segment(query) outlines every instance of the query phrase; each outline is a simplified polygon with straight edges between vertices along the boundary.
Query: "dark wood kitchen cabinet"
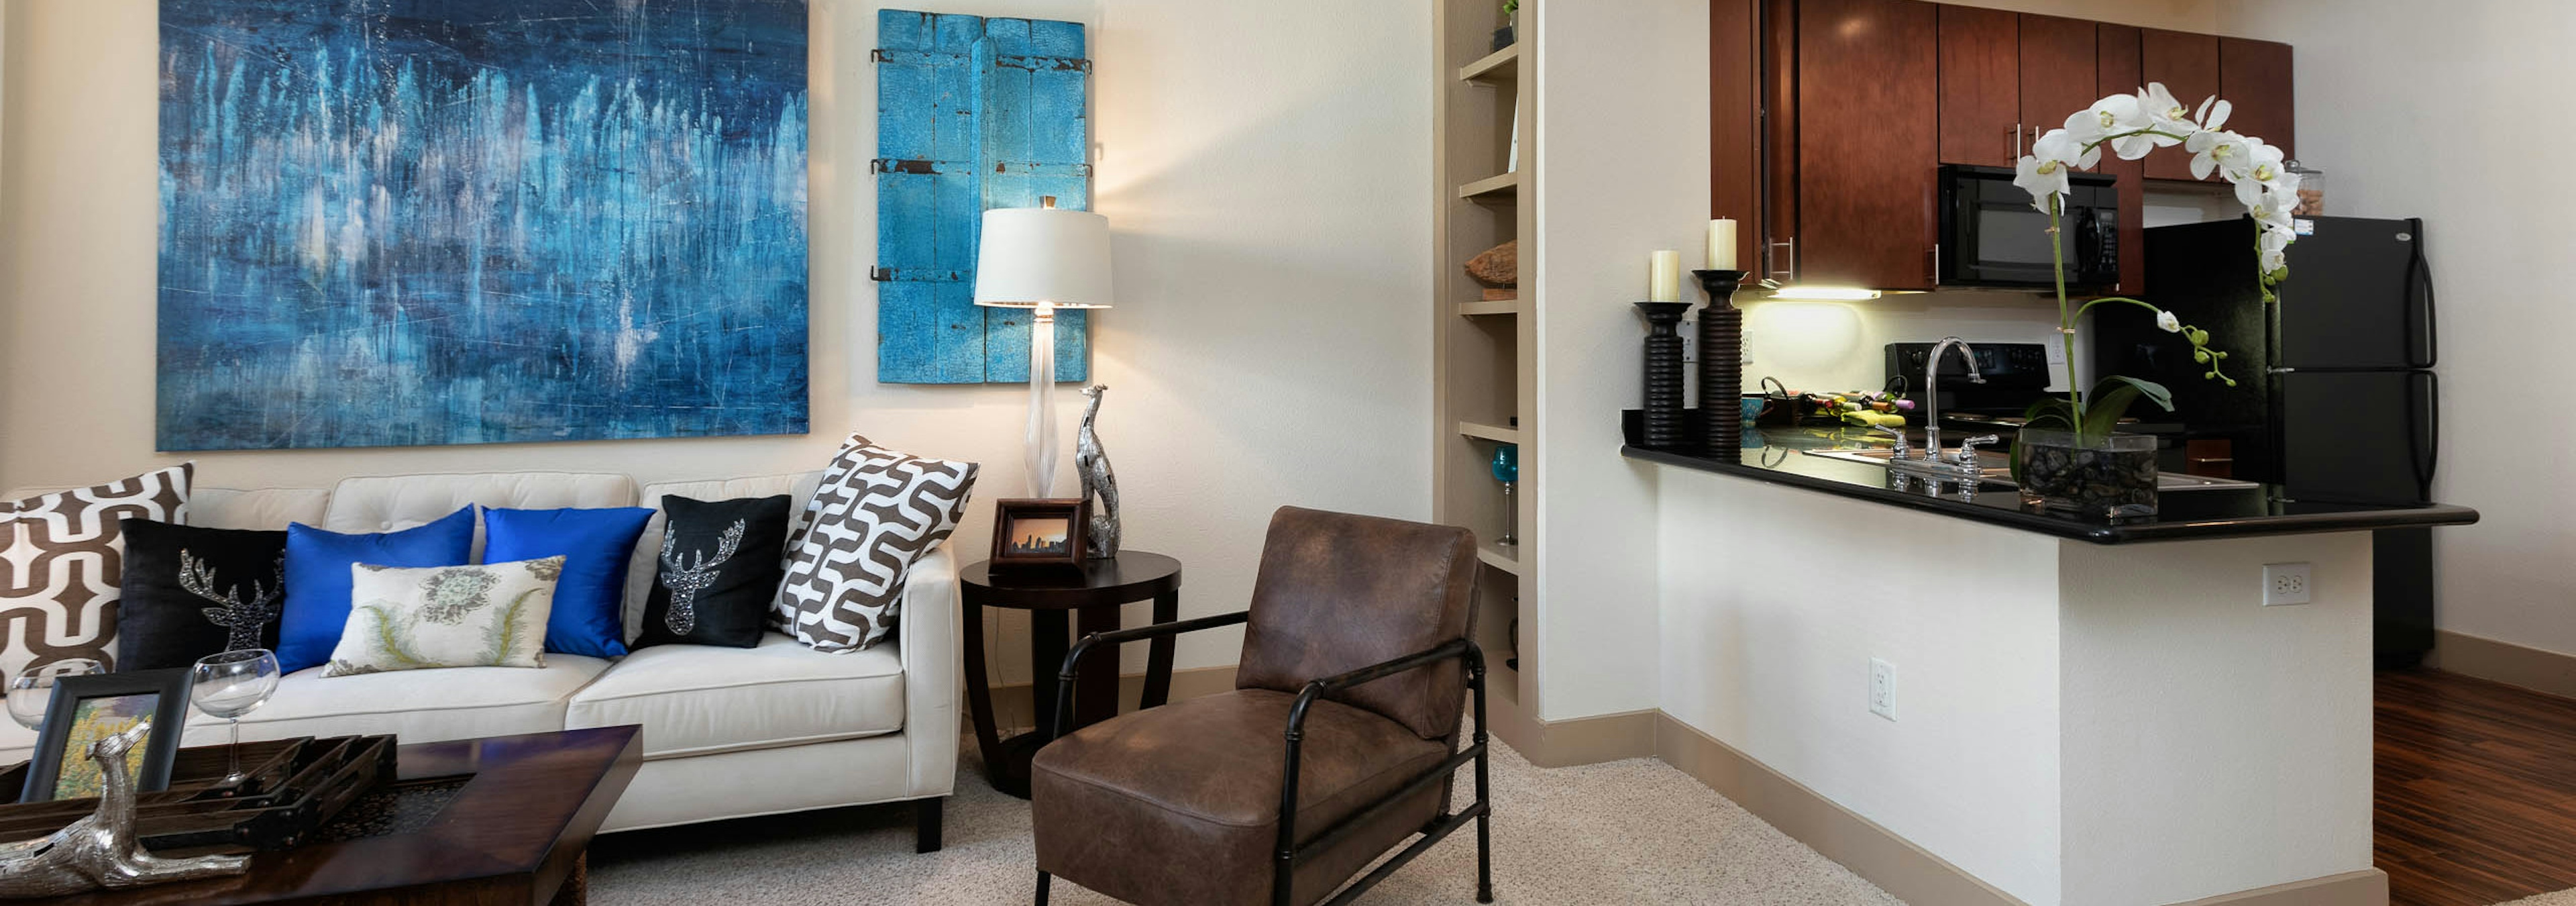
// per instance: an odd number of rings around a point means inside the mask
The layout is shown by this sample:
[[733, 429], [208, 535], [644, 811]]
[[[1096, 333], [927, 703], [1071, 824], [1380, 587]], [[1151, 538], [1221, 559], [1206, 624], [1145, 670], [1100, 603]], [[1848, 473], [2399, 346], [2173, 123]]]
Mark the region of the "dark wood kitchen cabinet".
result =
[[[2144, 82], [2162, 83], [2187, 112], [2196, 113], [2204, 100], [2219, 92], [2220, 39], [2215, 36], [2142, 28], [2140, 39], [2140, 65]], [[2145, 158], [2144, 176], [2154, 179], [2191, 179], [2189, 156], [2177, 149], [2161, 149]]]
[[1938, 6], [1939, 163], [2011, 167], [2025, 145], [2020, 99], [2018, 17], [2011, 11], [1951, 5]]
[[2291, 46], [2282, 43], [2234, 38], [2220, 38], [2218, 60], [2219, 96], [2228, 100], [2233, 109], [2223, 128], [2254, 136], [2282, 149], [2286, 157], [2295, 158], [2292, 59]]
[[1791, 242], [1798, 282], [1894, 289], [1929, 289], [1936, 227], [1938, 24], [1940, 6], [1915, 0], [1801, 0], [1796, 5], [1795, 119], [1796, 123], [1795, 233], [1772, 238]]
[[2104, 93], [2097, 89], [2097, 25], [2091, 21], [2036, 14], [2019, 14], [2018, 67], [2020, 120], [2031, 138], [2064, 125], [2069, 116], [2088, 107]]
[[[2119, 291], [2132, 297], [2146, 293], [2145, 282], [2143, 207], [2145, 161], [2120, 160], [2116, 155], [2106, 154], [2097, 168], [2099, 172], [2116, 177], [2120, 211], [2118, 230], [2121, 257]], [[2137, 90], [2144, 85], [2141, 64], [2141, 28], [2101, 23], [2096, 28], [2096, 98]], [[2177, 154], [2179, 149], [2164, 149], [2161, 154]]]

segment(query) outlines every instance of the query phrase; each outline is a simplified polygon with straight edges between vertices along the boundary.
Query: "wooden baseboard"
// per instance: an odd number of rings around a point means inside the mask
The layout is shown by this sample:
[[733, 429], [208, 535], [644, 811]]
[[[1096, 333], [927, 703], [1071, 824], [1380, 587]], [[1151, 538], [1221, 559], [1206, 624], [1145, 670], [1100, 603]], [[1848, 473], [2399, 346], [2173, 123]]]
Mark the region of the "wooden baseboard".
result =
[[2518, 645], [2512, 643], [2437, 629], [2435, 648], [2426, 661], [2427, 666], [2446, 671], [2514, 685], [2557, 696], [2576, 698], [2576, 656]]
[[2389, 902], [2388, 877], [2383, 871], [2373, 868], [2189, 901], [2175, 906], [2386, 906]]
[[2028, 906], [2024, 902], [1990, 885], [1915, 844], [1733, 748], [1668, 715], [1656, 711], [1654, 750], [1657, 756], [1787, 834], [1913, 906]]

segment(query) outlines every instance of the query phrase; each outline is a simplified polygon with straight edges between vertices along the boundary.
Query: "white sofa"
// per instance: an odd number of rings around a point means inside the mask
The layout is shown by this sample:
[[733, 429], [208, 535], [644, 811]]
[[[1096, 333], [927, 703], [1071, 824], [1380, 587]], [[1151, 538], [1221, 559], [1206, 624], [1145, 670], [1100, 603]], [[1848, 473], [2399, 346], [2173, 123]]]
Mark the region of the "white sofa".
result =
[[[922, 852], [937, 849], [941, 799], [952, 791], [959, 744], [960, 613], [954, 560], [944, 544], [909, 571], [897, 636], [861, 652], [820, 654], [775, 631], [752, 649], [681, 645], [653, 646], [614, 660], [548, 653], [542, 669], [486, 667], [421, 670], [325, 678], [318, 667], [286, 676], [272, 700], [242, 721], [243, 739], [387, 733], [415, 742], [629, 724], [641, 725], [644, 765], [602, 827], [614, 831], [877, 802], [918, 800]], [[625, 475], [527, 472], [350, 478], [325, 489], [195, 490], [186, 522], [215, 528], [280, 529], [295, 521], [339, 532], [382, 532], [418, 526], [469, 504], [513, 508], [658, 506], [664, 494], [710, 500], [792, 493], [798, 520], [820, 473], [648, 485], [640, 489]], [[625, 592], [627, 637], [637, 632], [663, 528], [657, 513], [637, 547]], [[27, 758], [35, 734], [0, 721], [0, 765]], [[193, 712], [184, 738], [187, 745], [221, 744], [224, 723]]]

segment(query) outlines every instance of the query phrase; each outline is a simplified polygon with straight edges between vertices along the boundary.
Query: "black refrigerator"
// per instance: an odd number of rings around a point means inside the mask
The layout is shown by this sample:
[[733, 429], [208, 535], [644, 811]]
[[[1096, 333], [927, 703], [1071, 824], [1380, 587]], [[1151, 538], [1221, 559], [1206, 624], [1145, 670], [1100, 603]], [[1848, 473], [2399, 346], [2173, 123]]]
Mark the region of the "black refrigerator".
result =
[[[2212, 347], [2230, 352], [2223, 369], [2240, 383], [2234, 389], [2204, 378], [2187, 342], [2157, 329], [2146, 311], [2127, 306], [2098, 307], [2092, 334], [2102, 373], [2130, 374], [2157, 380], [2172, 390], [2186, 439], [2227, 441], [2233, 477], [2276, 483], [2286, 508], [2429, 503], [2437, 452], [2438, 418], [2434, 297], [2420, 219], [2300, 217], [2287, 259], [2291, 277], [2276, 289], [2278, 305], [2261, 303], [2251, 219], [2161, 227], [2146, 230], [2146, 300], [2212, 332]], [[2376, 649], [2382, 666], [2412, 665], [2432, 648], [2435, 592], [2430, 528], [2375, 531]]]

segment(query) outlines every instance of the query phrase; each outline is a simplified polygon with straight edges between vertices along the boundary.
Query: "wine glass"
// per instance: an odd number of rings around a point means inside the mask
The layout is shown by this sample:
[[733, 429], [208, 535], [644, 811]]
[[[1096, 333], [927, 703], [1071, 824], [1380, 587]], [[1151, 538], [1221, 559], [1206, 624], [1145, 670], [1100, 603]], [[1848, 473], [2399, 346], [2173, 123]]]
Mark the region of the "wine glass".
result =
[[200, 712], [229, 720], [228, 772], [223, 782], [237, 785], [247, 779], [240, 767], [238, 726], [240, 717], [262, 705], [274, 694], [280, 679], [280, 667], [273, 653], [265, 649], [241, 649], [208, 656], [197, 661], [192, 669], [190, 697]]
[[104, 666], [94, 659], [72, 658], [29, 669], [10, 682], [5, 702], [12, 718], [23, 727], [33, 730], [40, 727], [48, 709], [54, 686], [60, 678], [106, 672]]

